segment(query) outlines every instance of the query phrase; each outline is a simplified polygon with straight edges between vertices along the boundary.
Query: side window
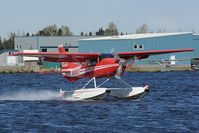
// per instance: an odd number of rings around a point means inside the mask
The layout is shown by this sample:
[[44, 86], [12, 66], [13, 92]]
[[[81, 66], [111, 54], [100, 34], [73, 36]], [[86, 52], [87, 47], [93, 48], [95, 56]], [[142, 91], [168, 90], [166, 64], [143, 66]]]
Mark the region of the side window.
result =
[[87, 60], [87, 65], [89, 66], [93, 66], [97, 63], [97, 59], [89, 59], [91, 60]]

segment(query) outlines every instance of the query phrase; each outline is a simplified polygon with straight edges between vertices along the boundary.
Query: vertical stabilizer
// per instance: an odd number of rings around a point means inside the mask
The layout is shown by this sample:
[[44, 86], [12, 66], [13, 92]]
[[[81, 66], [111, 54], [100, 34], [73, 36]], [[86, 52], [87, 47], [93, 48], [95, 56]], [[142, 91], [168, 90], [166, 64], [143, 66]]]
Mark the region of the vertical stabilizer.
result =
[[59, 45], [58, 47], [59, 53], [66, 53], [65, 48], [64, 50], [64, 45]]

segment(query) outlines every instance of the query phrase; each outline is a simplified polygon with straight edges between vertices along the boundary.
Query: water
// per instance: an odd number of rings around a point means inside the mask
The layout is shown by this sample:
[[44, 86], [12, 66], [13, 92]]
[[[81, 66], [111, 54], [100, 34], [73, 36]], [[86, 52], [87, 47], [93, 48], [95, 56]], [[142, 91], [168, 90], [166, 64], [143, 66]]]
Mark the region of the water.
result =
[[[127, 82], [136, 86], [141, 86], [148, 84], [151, 90], [146, 96], [141, 99], [135, 100], [98, 101], [74, 101], [54, 100], [58, 95], [59, 88], [68, 89], [73, 89], [80, 82], [69, 83], [58, 74], [49, 74], [45, 75], [35, 74], [0, 74], [0, 132], [21, 132], [48, 132], [81, 132], [100, 132], [98, 133], [107, 132], [125, 133], [132, 132], [142, 132], [146, 133], [153, 132], [173, 132], [182, 133], [191, 132], [195, 133], [199, 131], [199, 72], [165, 72], [161, 73], [126, 73], [123, 78]], [[117, 84], [114, 80], [113, 84]]]

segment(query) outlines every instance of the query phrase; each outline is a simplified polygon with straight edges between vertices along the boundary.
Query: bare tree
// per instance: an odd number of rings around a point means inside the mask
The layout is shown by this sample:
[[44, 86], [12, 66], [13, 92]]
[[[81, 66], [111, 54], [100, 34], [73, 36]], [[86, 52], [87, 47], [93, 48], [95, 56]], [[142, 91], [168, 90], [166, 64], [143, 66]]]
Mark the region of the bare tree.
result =
[[0, 50], [4, 49], [3, 48], [3, 45], [1, 37], [0, 38]]
[[105, 35], [118, 35], [118, 31], [116, 25], [112, 22], [110, 22], [107, 29], [105, 31]]
[[65, 36], [70, 36], [74, 34], [70, 31], [70, 30], [68, 26], [66, 26], [62, 25], [60, 29], [62, 30], [62, 35]]
[[58, 28], [55, 23], [54, 25], [50, 25], [46, 27], [39, 31], [36, 35], [45, 36], [57, 36], [55, 35], [64, 36], [71, 36], [72, 34], [72, 33], [69, 28], [69, 27], [63, 25], [59, 28]]
[[150, 30], [147, 24], [144, 24], [140, 26], [136, 29], [136, 34], [145, 33], [150, 33]]

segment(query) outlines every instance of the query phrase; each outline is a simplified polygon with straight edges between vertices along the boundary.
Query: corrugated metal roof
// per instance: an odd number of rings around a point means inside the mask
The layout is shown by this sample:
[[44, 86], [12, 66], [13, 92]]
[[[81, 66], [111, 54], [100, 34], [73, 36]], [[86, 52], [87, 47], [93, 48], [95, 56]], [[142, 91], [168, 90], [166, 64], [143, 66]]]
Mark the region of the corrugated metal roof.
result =
[[124, 39], [138, 39], [145, 38], [158, 37], [167, 36], [176, 35], [191, 34], [193, 33], [190, 32], [175, 32], [171, 33], [154, 33], [138, 34], [133, 34], [125, 35], [111, 36], [99, 37], [95, 38], [81, 39], [79, 40], [83, 41], [86, 40], [84, 41], [91, 40], [109, 40]]

